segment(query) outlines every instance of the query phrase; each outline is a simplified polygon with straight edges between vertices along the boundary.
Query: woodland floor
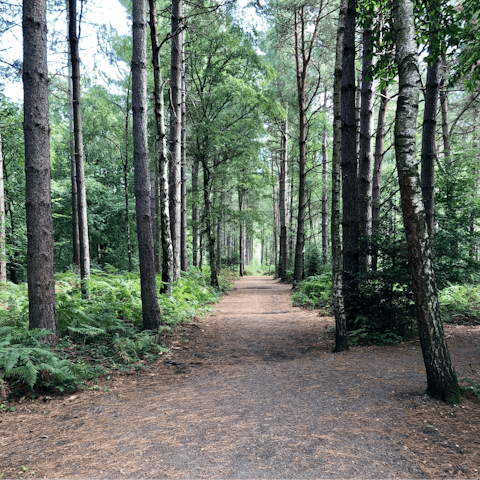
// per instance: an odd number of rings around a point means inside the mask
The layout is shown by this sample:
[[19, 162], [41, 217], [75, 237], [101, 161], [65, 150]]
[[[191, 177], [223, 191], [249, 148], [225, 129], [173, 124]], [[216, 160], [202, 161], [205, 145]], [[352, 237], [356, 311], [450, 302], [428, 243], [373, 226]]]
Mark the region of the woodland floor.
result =
[[[329, 331], [334, 319], [291, 306], [290, 286], [279, 284], [269, 277], [246, 277], [236, 282], [236, 288], [218, 304], [213, 312], [181, 328], [167, 339], [172, 352], [148, 369], [99, 381], [100, 389], [33, 401], [26, 399], [15, 406], [15, 412], [0, 415], [0, 478], [267, 478], [480, 478], [480, 402], [473, 396], [465, 396], [463, 406], [447, 406], [424, 395], [427, 384], [418, 340], [387, 347], [352, 347], [348, 353], [332, 354], [333, 338]], [[455, 368], [465, 377], [480, 381], [480, 326], [446, 326], [446, 332]]]

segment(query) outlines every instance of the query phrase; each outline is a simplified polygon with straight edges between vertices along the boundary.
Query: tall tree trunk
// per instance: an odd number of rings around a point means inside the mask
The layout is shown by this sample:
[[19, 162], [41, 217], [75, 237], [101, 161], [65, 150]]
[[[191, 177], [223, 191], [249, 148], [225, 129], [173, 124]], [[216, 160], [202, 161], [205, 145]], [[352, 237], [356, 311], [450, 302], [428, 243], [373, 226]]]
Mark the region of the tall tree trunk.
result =
[[373, 64], [373, 53], [371, 45], [372, 32], [370, 23], [365, 28], [363, 34], [363, 56], [360, 122], [359, 167], [358, 185], [359, 197], [358, 205], [359, 209], [358, 215], [359, 223], [360, 244], [359, 265], [361, 269], [365, 271], [371, 266], [370, 243], [372, 224], [372, 179], [373, 157], [373, 111], [374, 103], [372, 70]]
[[[77, 188], [78, 210], [79, 237], [80, 243], [80, 271], [82, 281], [90, 275], [90, 260], [88, 230], [86, 193], [84, 169], [83, 140], [81, 109], [80, 63], [77, 31], [76, 8], [76, 0], [69, 0], [69, 42], [71, 54], [73, 98], [74, 138]], [[82, 292], [85, 296], [87, 292], [86, 285], [82, 282]]]
[[328, 203], [328, 187], [327, 180], [328, 168], [327, 145], [327, 136], [326, 125], [323, 130], [322, 141], [322, 179], [323, 183], [322, 192], [322, 260], [323, 265], [327, 264], [328, 258], [328, 215], [327, 211]]
[[335, 321], [335, 345], [334, 352], [348, 351], [348, 334], [343, 295], [342, 274], [342, 251], [340, 235], [340, 205], [341, 195], [342, 129], [341, 97], [342, 93], [342, 73], [345, 27], [348, 0], [341, 0], [338, 21], [334, 78], [334, 91], [333, 106], [334, 110], [332, 168], [332, 202], [331, 225], [332, 277], [332, 291]]
[[434, 64], [429, 64], [427, 68], [427, 80], [425, 96], [425, 104], [423, 122], [421, 162], [421, 187], [423, 200], [425, 208], [426, 220], [430, 238], [433, 241], [434, 229], [434, 172], [436, 156], [436, 144], [435, 139], [436, 121], [439, 87], [439, 71], [440, 61], [436, 60]]
[[[440, 87], [440, 96], [442, 119], [442, 132], [443, 142], [444, 160], [446, 169], [449, 170], [452, 165], [451, 152], [450, 133], [448, 123], [448, 97], [446, 89], [446, 84], [443, 74]], [[447, 65], [446, 55], [442, 55], [442, 61], [443, 65], [446, 69]]]
[[7, 282], [6, 263], [6, 225], [5, 202], [4, 175], [3, 159], [2, 136], [1, 129], [0, 132], [0, 282]]
[[156, 126], [156, 136], [158, 160], [160, 207], [160, 228], [162, 259], [162, 282], [161, 293], [166, 293], [170, 296], [172, 292], [173, 274], [173, 253], [171, 237], [169, 203], [168, 178], [168, 166], [165, 127], [164, 98], [164, 84], [161, 77], [161, 71], [159, 63], [159, 52], [155, 0], [149, 0], [150, 28], [150, 34], [152, 49], [152, 61], [154, 77], [154, 107]]
[[183, 0], [172, 0], [171, 43], [171, 64], [170, 87], [170, 124], [169, 141], [170, 161], [169, 180], [170, 222], [173, 253], [173, 280], [179, 279], [181, 268], [181, 210], [182, 206], [181, 197], [181, 160], [182, 154], [181, 147], [182, 141], [181, 137], [182, 113], [182, 60], [183, 44], [184, 10]]
[[132, 250], [131, 237], [130, 224], [129, 201], [128, 175], [129, 157], [129, 121], [131, 105], [130, 102], [130, 80], [129, 82], [127, 92], [125, 116], [125, 128], [124, 132], [125, 136], [125, 155], [123, 168], [124, 182], [125, 210], [125, 219], [127, 240], [128, 266], [129, 272], [133, 271]]
[[356, 316], [354, 310], [358, 300], [358, 274], [359, 270], [358, 229], [358, 192], [355, 102], [356, 87], [355, 82], [355, 30], [356, 0], [349, 0], [346, 14], [342, 71], [341, 108], [342, 116], [342, 187], [343, 209], [343, 278], [344, 300], [348, 326], [352, 327]]
[[[182, 118], [181, 125], [181, 239], [180, 244], [181, 270], [185, 272], [188, 270], [187, 232], [187, 172], [186, 149], [186, 89], [185, 66], [185, 43], [182, 38], [182, 60], [181, 67], [182, 71], [181, 96], [181, 108], [182, 112], [181, 117]], [[182, 32], [182, 36], [184, 36], [184, 32]]]
[[47, 66], [47, 51], [46, 0], [23, 0], [23, 37], [24, 41], [23, 60], [25, 165], [26, 184], [25, 195], [27, 234], [27, 267], [29, 310], [29, 328], [46, 328], [52, 333], [45, 339], [52, 345], [57, 345], [58, 335], [55, 296], [53, 228], [52, 219], [50, 180], [49, 102], [49, 80]]
[[[307, 65], [305, 59], [305, 55], [304, 32], [305, 28], [304, 21], [304, 6], [300, 7], [294, 7], [295, 17], [295, 53], [297, 88], [297, 94], [299, 109], [299, 182], [298, 205], [297, 229], [294, 270], [294, 283], [302, 281], [303, 276], [304, 243], [305, 215], [305, 197], [306, 175], [306, 100], [305, 96]], [[299, 31], [299, 22], [300, 26], [301, 31]], [[302, 39], [304, 43], [301, 45]]]
[[417, 52], [414, 29], [413, 0], [393, 0], [393, 14], [395, 25], [396, 57], [399, 73], [399, 90], [395, 128], [395, 150], [402, 205], [404, 223], [407, 240], [420, 339], [427, 376], [427, 394], [435, 398], [443, 400], [449, 404], [461, 403], [460, 392], [454, 368], [451, 363], [441, 320], [434, 273], [432, 247], [426, 222], [426, 216], [421, 194], [416, 155], [416, 126], [420, 79], [418, 71]]
[[208, 168], [206, 159], [202, 160], [203, 170], [203, 186], [204, 206], [205, 228], [205, 232], [207, 237], [209, 258], [209, 264], [211, 272], [210, 275], [210, 285], [215, 288], [219, 287], [217, 268], [215, 242], [216, 241], [213, 229], [211, 201], [211, 176]]
[[239, 259], [240, 263], [239, 268], [239, 273], [240, 277], [243, 277], [245, 270], [245, 222], [243, 217], [244, 203], [244, 191], [240, 186], [238, 190], [239, 212], [240, 216], [239, 237]]
[[199, 165], [199, 161], [195, 158], [193, 159], [192, 178], [192, 195], [193, 199], [192, 206], [192, 263], [194, 267], [199, 265], [198, 259], [199, 241], [198, 206], [198, 183]]
[[[279, 213], [278, 190], [278, 186], [275, 181], [272, 188], [273, 198], [273, 219], [274, 253], [274, 276], [277, 277], [279, 276], [278, 260], [279, 248]], [[272, 178], [275, 178], [274, 169], [274, 164], [275, 160], [272, 162], [271, 169]]]
[[133, 24], [132, 77], [132, 102], [133, 124], [134, 160], [134, 172], [137, 226], [143, 323], [143, 328], [154, 330], [158, 328], [161, 322], [160, 311], [157, 297], [150, 198], [149, 171], [147, 124], [147, 78], [146, 73], [147, 52], [146, 48], [147, 30], [147, 23], [146, 0], [136, 0], [133, 4], [133, 11], [132, 16]]
[[[70, 147], [71, 165], [71, 181], [72, 213], [72, 237], [73, 263], [76, 265], [80, 265], [80, 245], [79, 228], [78, 203], [76, 169], [75, 147], [74, 126], [73, 92], [72, 77], [72, 63], [70, 43], [68, 41], [68, 90], [69, 112]], [[67, 33], [67, 42], [69, 37], [70, 23], [69, 0], [66, 0], [68, 32]]]
[[285, 282], [287, 276], [288, 260], [287, 215], [287, 152], [287, 146], [288, 118], [282, 123], [281, 136], [280, 171], [280, 176], [279, 203], [280, 225], [280, 270], [279, 274], [281, 281]]
[[377, 128], [375, 144], [374, 169], [373, 174], [372, 205], [372, 237], [373, 241], [372, 262], [372, 271], [376, 272], [378, 265], [378, 241], [381, 195], [382, 167], [383, 162], [386, 127], [386, 117], [389, 99], [387, 96], [388, 92], [386, 87], [380, 91], [380, 104], [378, 114]]
[[292, 173], [290, 181], [289, 207], [289, 223], [288, 246], [288, 265], [292, 267], [294, 260], [294, 246], [295, 248], [294, 241], [295, 236], [294, 223], [294, 203], [293, 205], [294, 197], [294, 191], [293, 172], [293, 168], [289, 169]]

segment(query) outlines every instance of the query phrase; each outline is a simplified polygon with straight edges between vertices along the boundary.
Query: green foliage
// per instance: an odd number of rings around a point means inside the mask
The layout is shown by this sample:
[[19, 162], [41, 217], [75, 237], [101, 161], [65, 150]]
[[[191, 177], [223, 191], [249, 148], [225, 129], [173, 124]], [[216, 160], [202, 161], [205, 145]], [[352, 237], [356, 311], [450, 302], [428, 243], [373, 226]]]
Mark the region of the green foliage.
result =
[[356, 318], [355, 323], [354, 330], [349, 332], [349, 342], [354, 345], [365, 344], [373, 344], [381, 346], [400, 343], [405, 338], [391, 331], [383, 331], [379, 330], [375, 322], [371, 322], [368, 318], [360, 316]]
[[320, 252], [315, 244], [310, 244], [306, 246], [305, 255], [305, 262], [304, 266], [305, 270], [305, 276], [308, 277], [319, 275], [323, 269], [322, 260]]
[[312, 308], [320, 308], [330, 312], [332, 300], [332, 284], [331, 273], [327, 272], [320, 275], [308, 277], [300, 286], [300, 288], [292, 295], [293, 305]]
[[465, 378], [460, 381], [466, 383], [470, 386], [466, 387], [461, 387], [462, 393], [471, 392], [479, 399], [480, 399], [480, 383], [472, 380], [468, 378]]
[[479, 241], [479, 236], [476, 219], [480, 218], [480, 203], [477, 193], [477, 152], [475, 148], [468, 149], [465, 145], [460, 145], [454, 140], [452, 154], [454, 158], [451, 164], [439, 170], [436, 174], [436, 181], [439, 190], [435, 197], [435, 218], [438, 224], [434, 239], [436, 276], [438, 287], [442, 289], [450, 284], [458, 284], [463, 283], [470, 284], [480, 282], [479, 265], [475, 255], [475, 248]]
[[[28, 330], [28, 304], [26, 285], [3, 284], [0, 289], [0, 304], [4, 306], [0, 311], [0, 385], [3, 398], [8, 390], [54, 388], [61, 391], [74, 388], [87, 380], [95, 379], [111, 370], [128, 370], [141, 367], [168, 350], [161, 344], [161, 335], [167, 333], [179, 323], [183, 323], [210, 310], [210, 304], [217, 301], [221, 293], [206, 285], [205, 278], [200, 270], [193, 268], [174, 284], [172, 296], [160, 295], [159, 302], [163, 318], [163, 324], [158, 331], [142, 331], [140, 282], [137, 274], [109, 274], [94, 269], [88, 283], [90, 298], [85, 299], [81, 296], [79, 276], [70, 271], [56, 276], [58, 326], [61, 338], [55, 350], [41, 340], [50, 332], [43, 330]], [[225, 292], [230, 286], [228, 280], [221, 277], [221, 287]]]
[[439, 292], [439, 301], [443, 320], [447, 322], [463, 323], [464, 322], [480, 324], [480, 285], [450, 285]]
[[74, 388], [76, 383], [76, 374], [75, 367], [70, 361], [61, 358], [46, 344], [40, 341], [51, 332], [41, 329], [28, 330], [26, 325], [16, 327], [6, 326], [0, 327], [0, 336], [2, 340], [0, 344], [0, 379], [13, 379], [13, 384], [23, 383], [32, 388], [37, 385], [41, 387], [53, 386], [62, 391]]

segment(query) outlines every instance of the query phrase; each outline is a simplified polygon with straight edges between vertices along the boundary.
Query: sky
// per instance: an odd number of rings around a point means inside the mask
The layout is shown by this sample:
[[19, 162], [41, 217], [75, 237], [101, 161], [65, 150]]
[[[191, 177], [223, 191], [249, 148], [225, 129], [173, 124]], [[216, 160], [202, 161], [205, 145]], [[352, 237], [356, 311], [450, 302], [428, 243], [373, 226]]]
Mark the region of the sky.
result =
[[[98, 60], [97, 26], [103, 24], [114, 27], [120, 35], [131, 35], [131, 27], [128, 21], [126, 10], [117, 0], [110, 0], [99, 2], [87, 2], [88, 8], [84, 15], [79, 46], [83, 71], [91, 72], [96, 70], [95, 64], [101, 65], [104, 72], [111, 76], [115, 76], [116, 70], [109, 65], [108, 61], [95, 61], [95, 56]], [[22, 60], [22, 35], [20, 26], [2, 37], [2, 49], [6, 49], [3, 56], [7, 62], [11, 63], [16, 60]], [[63, 52], [57, 55], [49, 53], [49, 73], [54, 75], [66, 68], [67, 59], [65, 53], [66, 43], [58, 48]], [[23, 102], [23, 85], [20, 77], [17, 81], [6, 83], [2, 92], [13, 101]], [[65, 39], [67, 32], [66, 18], [65, 14], [58, 14], [54, 16], [50, 16], [47, 20], [47, 27], [49, 31], [53, 29], [65, 32]]]
[[[115, 78], [118, 70], [110, 65], [107, 59], [102, 60], [98, 47], [97, 38], [98, 25], [104, 25], [115, 28], [119, 35], [131, 35], [131, 26], [125, 8], [116, 0], [103, 0], [105, 1], [86, 2], [87, 8], [82, 19], [80, 43], [81, 72], [86, 71], [90, 73], [100, 73], [99, 68], [111, 78]], [[49, 75], [65, 74], [67, 64], [66, 47], [67, 49], [66, 38], [67, 33], [66, 16], [64, 12], [47, 17], [47, 27], [50, 31], [65, 32], [64, 37], [65, 41], [57, 47], [58, 54], [48, 53]], [[12, 63], [16, 60], [22, 60], [22, 34], [21, 27], [19, 26], [11, 32], [3, 35], [1, 39], [2, 55], [7, 62]], [[265, 30], [266, 26], [265, 20], [257, 15], [254, 8], [248, 5], [249, 0], [239, 0], [238, 4], [244, 10], [236, 16], [242, 22], [245, 29], [250, 32], [254, 26], [257, 30]], [[20, 76], [17, 80], [9, 82], [4, 85], [3, 92], [10, 100], [17, 102], [23, 102], [23, 86]]]

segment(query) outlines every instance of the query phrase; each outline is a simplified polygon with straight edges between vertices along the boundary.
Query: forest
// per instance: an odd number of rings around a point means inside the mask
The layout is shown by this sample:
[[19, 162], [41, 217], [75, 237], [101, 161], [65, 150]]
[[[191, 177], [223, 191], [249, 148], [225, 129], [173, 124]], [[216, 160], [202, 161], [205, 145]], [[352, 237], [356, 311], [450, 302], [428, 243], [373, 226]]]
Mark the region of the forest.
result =
[[[294, 285], [293, 303], [335, 317], [335, 352], [347, 351], [350, 345], [392, 345], [419, 335], [426, 370], [428, 394], [449, 404], [461, 404], [461, 389], [446, 346], [443, 322], [480, 324], [480, 171], [478, 167], [480, 92], [480, 6], [476, 0], [258, 0], [247, 5], [233, 0], [121, 0], [132, 35], [119, 35], [116, 30], [91, 20], [107, 70], [85, 68], [82, 45], [88, 14], [97, 0], [12, 0], [0, 3], [1, 37], [22, 25], [24, 58], [11, 58], [8, 48], [0, 53], [1, 84], [23, 80], [23, 102], [0, 96], [0, 408], [6, 409], [6, 397], [52, 389], [66, 392], [112, 371], [138, 370], [167, 351], [162, 336], [209, 309], [231, 286], [232, 278], [248, 275], [272, 275], [281, 282]], [[52, 52], [63, 60], [53, 69], [46, 59]], [[480, 392], [479, 384], [471, 381], [469, 389]]]

